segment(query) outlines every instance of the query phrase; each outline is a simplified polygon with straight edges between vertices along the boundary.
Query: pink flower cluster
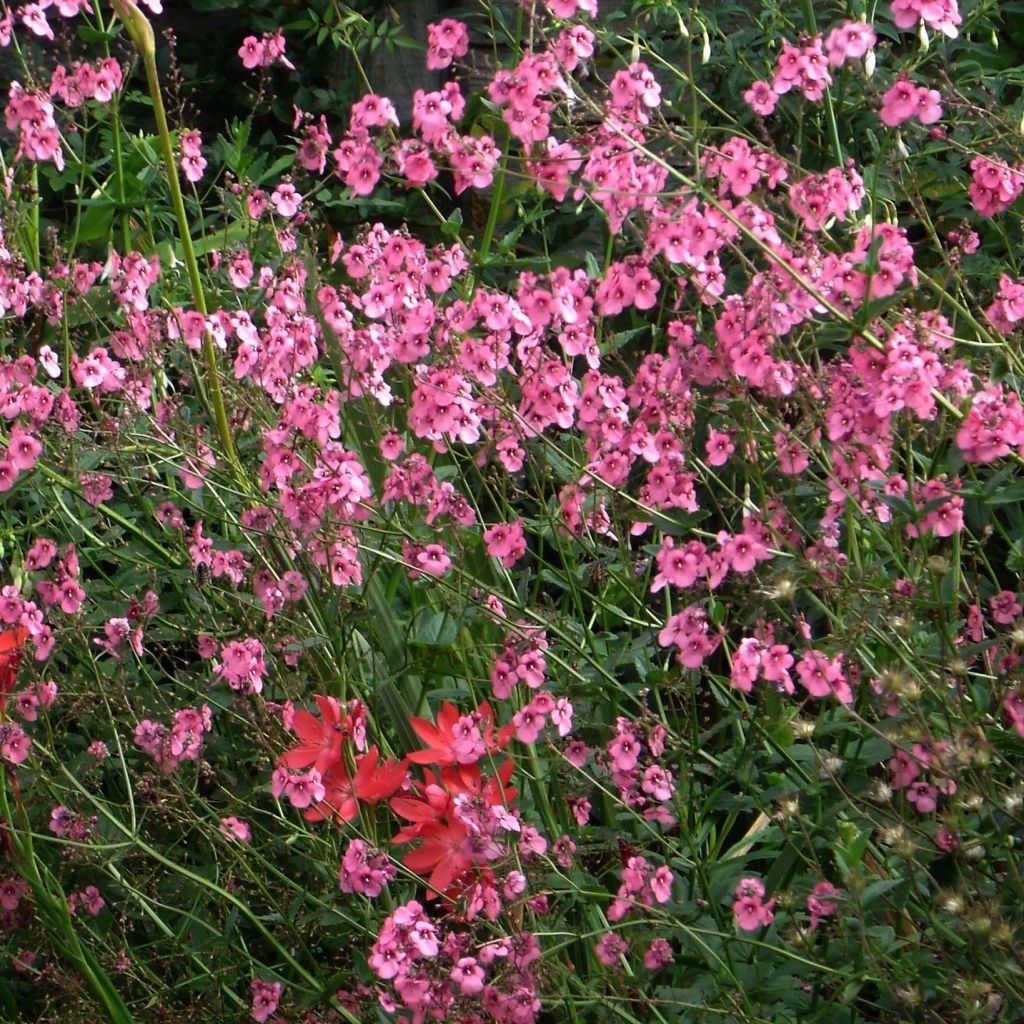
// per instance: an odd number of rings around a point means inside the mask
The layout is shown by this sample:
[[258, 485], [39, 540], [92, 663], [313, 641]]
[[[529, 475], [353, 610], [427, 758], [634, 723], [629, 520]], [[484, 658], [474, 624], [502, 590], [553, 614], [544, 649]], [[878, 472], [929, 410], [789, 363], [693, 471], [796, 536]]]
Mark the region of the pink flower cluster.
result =
[[864, 21], [846, 21], [830, 31], [825, 41], [825, 48], [830, 66], [837, 68], [841, 67], [848, 61], [863, 58], [876, 43], [876, 36], [871, 25]]
[[556, 726], [559, 736], [564, 737], [572, 733], [573, 723], [573, 707], [570, 701], [564, 697], [556, 699], [546, 692], [541, 692], [534, 697], [529, 704], [514, 713], [513, 722], [517, 739], [524, 744], [532, 744], [538, 739], [550, 716], [551, 725]]
[[[65, 18], [72, 18], [82, 10], [92, 12], [91, 0], [33, 0], [21, 5], [17, 12], [20, 22], [37, 37], [54, 41], [54, 32], [47, 18], [47, 10], [53, 11]], [[5, 46], [9, 44], [12, 21], [12, 13], [9, 9], [4, 19], [5, 23], [0, 31], [0, 45]], [[153, 13], [158, 14], [162, 12], [161, 0], [140, 0]]]
[[795, 661], [788, 645], [774, 642], [772, 630], [766, 630], [762, 638], [748, 637], [741, 640], [732, 658], [731, 684], [734, 688], [748, 693], [752, 691], [754, 684], [760, 677], [771, 683], [780, 691], [791, 695], [795, 693], [795, 687], [789, 670], [793, 667]]
[[898, 28], [911, 29], [921, 24], [932, 28], [950, 38], [955, 38], [958, 34], [958, 26], [963, 22], [959, 12], [957, 0], [892, 0], [891, 7], [893, 22]]
[[180, 166], [184, 177], [191, 183], [196, 183], [200, 181], [207, 165], [206, 160], [202, 157], [200, 133], [196, 130], [189, 130], [181, 133], [179, 137], [179, 145], [181, 153]]
[[664, 865], [654, 868], [643, 856], [631, 856], [627, 861], [622, 873], [622, 881], [615, 898], [608, 908], [606, 915], [609, 922], [617, 922], [638, 908], [667, 903], [671, 898], [674, 878], [670, 868]]
[[254, 36], [246, 36], [238, 53], [245, 68], [250, 70], [260, 67], [268, 67], [276, 63], [290, 70], [295, 70], [294, 65], [285, 57], [286, 43], [282, 30], [278, 29], [274, 34], [264, 33], [259, 40]]
[[446, 18], [438, 23], [430, 23], [428, 28], [427, 68], [431, 70], [441, 70], [450, 66], [453, 61], [466, 55], [469, 50], [469, 35], [467, 26], [462, 22], [450, 18]]
[[839, 654], [830, 659], [820, 651], [812, 649], [805, 652], [796, 666], [796, 672], [801, 683], [811, 696], [822, 698], [833, 696], [843, 704], [853, 703], [853, 693], [850, 682], [842, 668], [843, 655]]
[[744, 931], [755, 931], [761, 927], [770, 925], [774, 919], [774, 907], [776, 902], [774, 898], [765, 903], [763, 899], [765, 894], [764, 884], [756, 878], [743, 878], [737, 885], [735, 891], [736, 898], [732, 906], [737, 926]]
[[1018, 736], [1024, 739], [1024, 693], [1012, 689], [1004, 699], [1003, 708], [1011, 724]]
[[289, 772], [284, 766], [279, 766], [272, 772], [271, 791], [275, 799], [279, 799], [283, 796], [288, 800], [291, 806], [301, 810], [323, 801], [326, 795], [326, 789], [321, 772], [314, 767], [306, 772]]
[[998, 293], [995, 300], [986, 310], [987, 317], [1002, 334], [1009, 334], [1020, 321], [1024, 319], [1024, 281], [1015, 281], [1005, 273], [1000, 276]]
[[[87, 594], [80, 584], [81, 571], [77, 555], [73, 544], [69, 544], [62, 557], [58, 558], [49, 578], [37, 581], [34, 590], [45, 608], [56, 606], [66, 614], [72, 615], [80, 611], [85, 602]], [[46, 557], [33, 561], [33, 565], [43, 569], [51, 564], [52, 554], [47, 546]], [[31, 610], [26, 606], [26, 612]]]
[[67, 107], [73, 109], [78, 107], [88, 100], [94, 100], [100, 103], [109, 103], [121, 85], [123, 78], [122, 70], [119, 62], [111, 57], [99, 59], [94, 65], [86, 62], [76, 64], [70, 72], [62, 65], [58, 64], [51, 76], [49, 91], [50, 96], [59, 98]]
[[785, 164], [775, 155], [760, 147], [752, 147], [747, 140], [739, 136], [733, 136], [725, 141], [717, 150], [709, 149], [704, 157], [702, 165], [705, 176], [710, 179], [719, 178], [719, 195], [730, 195], [741, 199], [747, 196], [764, 181], [767, 189], [774, 189], [787, 175]]
[[510, 569], [526, 553], [527, 545], [521, 521], [516, 520], [509, 523], [498, 523], [484, 531], [483, 537], [488, 555], [498, 560], [504, 569]]
[[663, 647], [676, 646], [678, 659], [684, 667], [692, 669], [699, 668], [708, 656], [716, 650], [721, 641], [720, 637], [711, 633], [711, 626], [706, 613], [701, 607], [691, 605], [670, 617], [658, 635], [659, 645]]
[[990, 599], [989, 604], [990, 614], [993, 621], [1002, 625], [1011, 625], [1024, 609], [1023, 605], [1013, 591], [1004, 590]]
[[541, 143], [549, 138], [551, 125], [550, 114], [556, 104], [546, 96], [552, 93], [566, 93], [569, 88], [559, 68], [555, 57], [552, 53], [526, 54], [514, 70], [498, 70], [488, 87], [488, 93], [492, 101], [503, 110], [503, 118], [511, 134], [528, 148], [534, 143]]
[[[648, 731], [645, 742], [636, 723], [620, 715], [616, 720], [614, 737], [605, 745], [605, 755], [612, 783], [619, 789], [619, 798], [625, 806], [641, 809], [645, 820], [671, 826], [676, 820], [669, 807], [676, 791], [673, 773], [658, 762], [665, 748], [666, 730], [659, 724]], [[585, 762], [586, 748], [566, 749], [566, 758], [579, 767]]]
[[963, 453], [966, 461], [974, 463], [986, 463], [1005, 456], [1014, 450], [1024, 458], [1024, 409], [1016, 392], [1008, 391], [1000, 384], [987, 384], [975, 395], [967, 414], [962, 421], [956, 436], [956, 443]]
[[777, 95], [782, 95], [794, 89], [800, 91], [808, 101], [817, 102], [823, 98], [826, 88], [833, 83], [829, 70], [830, 62], [824, 51], [822, 37], [818, 35], [799, 46], [784, 40], [781, 51], [777, 59], [772, 88]]
[[865, 57], [877, 41], [872, 27], [865, 22], [847, 21], [832, 29], [825, 40], [820, 33], [798, 46], [784, 40], [782, 50], [778, 57], [772, 82], [756, 81], [743, 95], [745, 101], [757, 115], [767, 117], [773, 113], [780, 96], [793, 90], [800, 91], [807, 100], [818, 103], [824, 96], [825, 89], [833, 83], [829, 68], [840, 68], [848, 61]]
[[68, 913], [74, 917], [79, 906], [83, 906], [91, 916], [98, 916], [107, 904], [96, 886], [90, 885], [80, 892], [73, 892], [68, 895]]
[[566, 19], [574, 17], [577, 13], [583, 13], [590, 17], [597, 17], [597, 0], [544, 0], [546, 6], [552, 15], [559, 18]]
[[251, 1010], [252, 1019], [259, 1024], [264, 1024], [277, 1009], [283, 989], [282, 982], [267, 982], [260, 979], [252, 979], [251, 984], [252, 997]]
[[199, 710], [188, 708], [175, 712], [173, 723], [170, 729], [160, 723], [147, 719], [140, 722], [134, 730], [134, 743], [156, 761], [163, 772], [169, 774], [185, 761], [198, 759], [202, 748], [203, 733], [212, 730], [212, 713], [209, 705], [203, 704]]
[[945, 772], [936, 772], [930, 781], [921, 777], [921, 771], [930, 767], [947, 745], [947, 741], [925, 741], [913, 744], [911, 752], [899, 749], [888, 764], [890, 770], [892, 789], [904, 792], [907, 800], [919, 814], [930, 814], [936, 810], [941, 796], [951, 796], [957, 792], [956, 782]]
[[11, 83], [8, 102], [5, 109], [5, 119], [8, 130], [18, 132], [18, 147], [14, 159], [24, 158], [30, 161], [52, 161], [59, 171], [64, 169], [64, 157], [52, 102], [41, 90], [25, 91], [17, 81]]
[[23, 763], [27, 758], [32, 745], [31, 740], [18, 723], [7, 721], [0, 724], [0, 758], [9, 765], [17, 765]]
[[842, 891], [826, 880], [816, 884], [812, 889], [806, 900], [807, 909], [810, 915], [810, 931], [816, 931], [820, 923], [824, 919], [835, 915], [839, 906], [838, 900], [842, 895]]
[[263, 677], [266, 671], [263, 643], [255, 637], [248, 637], [242, 640], [234, 640], [222, 645], [220, 652], [220, 661], [213, 664], [213, 674], [226, 682], [232, 689], [249, 694], [259, 694], [263, 688]]
[[141, 658], [143, 653], [143, 627], [139, 624], [133, 625], [127, 617], [116, 617], [108, 620], [104, 626], [104, 638], [95, 638], [94, 643], [116, 659], [121, 659], [126, 645], [133, 651], [137, 657]]
[[654, 277], [649, 268], [639, 257], [632, 256], [611, 264], [605, 276], [595, 291], [594, 300], [598, 314], [602, 316], [614, 316], [630, 306], [642, 311], [651, 309], [656, 305], [660, 282]]
[[141, 253], [132, 251], [122, 257], [116, 250], [112, 250], [110, 256], [110, 289], [120, 308], [141, 313], [149, 309], [148, 289], [158, 281], [160, 269], [159, 258], [154, 254], [147, 259]]
[[981, 216], [992, 217], [1007, 210], [1017, 199], [1024, 190], [1024, 164], [1013, 167], [989, 159], [980, 155], [973, 158], [970, 165], [972, 178], [968, 191], [973, 206]]
[[8, 490], [20, 474], [33, 468], [42, 452], [42, 445], [34, 433], [21, 424], [15, 424], [8, 433], [5, 456], [0, 461], [0, 491]]
[[831, 218], [844, 222], [863, 205], [866, 194], [863, 180], [850, 160], [844, 169], [832, 168], [823, 175], [812, 175], [791, 184], [788, 195], [790, 206], [800, 216], [809, 231], [822, 231]]
[[395, 993], [382, 992], [380, 998], [385, 1011], [401, 1006], [413, 1011], [413, 1019], [469, 1019], [482, 1013], [496, 1024], [534, 1024], [541, 1009], [537, 982], [531, 967], [541, 956], [539, 943], [533, 934], [522, 932], [473, 947], [471, 933], [441, 930], [440, 924], [427, 916], [421, 903], [410, 900], [384, 921], [369, 957], [369, 965], [380, 980], [389, 983]]
[[11, 874], [0, 880], [0, 906], [6, 913], [12, 913], [17, 910], [23, 898], [31, 892], [30, 886], [18, 876]]
[[908, 522], [904, 530], [908, 537], [918, 537], [930, 532], [937, 537], [949, 537], [961, 531], [964, 526], [963, 510], [965, 501], [959, 496], [960, 482], [957, 478], [949, 484], [943, 476], [925, 482], [913, 496], [914, 505], [925, 510], [917, 522]]
[[508, 699], [517, 683], [522, 681], [529, 689], [536, 689], [542, 686], [545, 680], [546, 664], [544, 652], [549, 648], [544, 630], [521, 623], [517, 631], [510, 632], [506, 635], [502, 649], [496, 656], [491, 672], [492, 691], [498, 700]]
[[890, 127], [895, 127], [915, 117], [922, 125], [934, 124], [942, 118], [941, 95], [937, 90], [915, 85], [902, 76], [882, 96], [882, 104], [879, 116], [883, 123]]
[[356, 893], [372, 898], [379, 896], [385, 887], [397, 874], [397, 869], [386, 854], [373, 848], [362, 839], [352, 838], [343, 856], [339, 872], [339, 885], [342, 892], [349, 893]]
[[87, 818], [75, 813], [63, 805], [56, 805], [51, 808], [50, 820], [48, 824], [49, 829], [52, 833], [60, 838], [66, 838], [78, 843], [84, 843], [93, 835], [98, 821], [96, 816]]

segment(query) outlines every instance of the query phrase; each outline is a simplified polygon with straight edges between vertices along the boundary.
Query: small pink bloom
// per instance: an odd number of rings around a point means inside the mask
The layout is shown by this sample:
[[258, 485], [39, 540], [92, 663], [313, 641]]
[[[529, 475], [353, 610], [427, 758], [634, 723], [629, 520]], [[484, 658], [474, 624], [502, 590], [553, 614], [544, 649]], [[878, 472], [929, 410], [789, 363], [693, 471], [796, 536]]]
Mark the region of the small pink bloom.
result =
[[247, 844], [251, 842], [251, 831], [249, 825], [245, 822], [233, 816], [224, 817], [220, 822], [219, 829], [222, 835], [229, 841], [237, 841]]

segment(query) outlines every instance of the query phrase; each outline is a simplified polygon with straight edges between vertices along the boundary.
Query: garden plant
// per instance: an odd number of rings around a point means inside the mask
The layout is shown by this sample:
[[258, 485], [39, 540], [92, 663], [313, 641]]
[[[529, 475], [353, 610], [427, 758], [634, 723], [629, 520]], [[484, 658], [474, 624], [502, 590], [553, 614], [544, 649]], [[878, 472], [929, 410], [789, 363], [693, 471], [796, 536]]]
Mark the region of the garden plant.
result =
[[[0, 6], [5, 130], [0, 148], [0, 1020], [67, 1022], [326, 1022], [886, 1024], [1024, 1021], [1024, 406], [1024, 3], [983, 0], [716, 3], [676, 0], [524, 0], [447, 10], [422, 41], [340, 4], [302, 8], [237, 5], [237, 69], [250, 106], [215, 129], [218, 100], [183, 74], [156, 0], [40, 0]], [[281, 94], [315, 97], [290, 55], [301, 42], [346, 50], [354, 101], [281, 119]], [[414, 51], [427, 81], [405, 113], [373, 89], [364, 58], [380, 47]]]

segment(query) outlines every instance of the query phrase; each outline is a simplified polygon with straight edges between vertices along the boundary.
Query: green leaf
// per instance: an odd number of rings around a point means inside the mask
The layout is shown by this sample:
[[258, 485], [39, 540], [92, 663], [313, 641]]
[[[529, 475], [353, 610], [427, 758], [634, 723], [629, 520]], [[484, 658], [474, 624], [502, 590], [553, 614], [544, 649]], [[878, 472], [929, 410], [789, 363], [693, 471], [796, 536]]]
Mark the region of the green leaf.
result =
[[[79, 225], [79, 241], [92, 241], [102, 238], [106, 238], [109, 234], [113, 223], [114, 213], [113, 205], [105, 201], [90, 203], [86, 208]], [[88, 201], [84, 201], [84, 207]]]
[[868, 907], [886, 893], [892, 891], [901, 886], [907, 885], [909, 881], [905, 878], [897, 878], [893, 879], [881, 879], [870, 884], [866, 887], [861, 897], [861, 901], [864, 907]]
[[447, 611], [424, 607], [419, 610], [412, 621], [410, 631], [410, 641], [415, 644], [450, 647], [455, 641], [458, 631], [458, 623], [455, 617]]

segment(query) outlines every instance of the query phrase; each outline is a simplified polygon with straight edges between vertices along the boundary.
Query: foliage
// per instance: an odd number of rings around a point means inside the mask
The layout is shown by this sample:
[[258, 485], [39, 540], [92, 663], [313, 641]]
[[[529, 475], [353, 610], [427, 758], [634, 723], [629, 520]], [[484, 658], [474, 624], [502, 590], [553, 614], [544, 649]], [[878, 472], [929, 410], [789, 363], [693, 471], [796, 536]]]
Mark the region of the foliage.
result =
[[[1024, 1020], [1020, 949], [1024, 745], [1021, 340], [1022, 73], [1001, 44], [1019, 45], [1019, 3], [765, 4], [760, 8], [641, 0], [602, 19], [591, 0], [495, 5], [432, 25], [423, 65], [445, 84], [418, 93], [407, 125], [386, 97], [302, 94], [287, 145], [261, 131], [297, 61], [293, 38], [352, 53], [409, 42], [399, 24], [314, 5], [280, 27], [257, 5], [234, 45], [254, 106], [213, 132], [189, 111], [214, 104], [157, 43], [159, 11], [59, 0], [4, 8], [0, 37], [17, 71], [8, 84], [0, 273], [0, 559], [0, 814], [3, 820], [1, 1014], [21, 1020], [270, 1021], [874, 1022]], [[490, 34], [503, 67], [480, 69], [467, 25]]]

